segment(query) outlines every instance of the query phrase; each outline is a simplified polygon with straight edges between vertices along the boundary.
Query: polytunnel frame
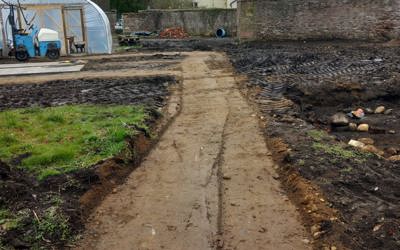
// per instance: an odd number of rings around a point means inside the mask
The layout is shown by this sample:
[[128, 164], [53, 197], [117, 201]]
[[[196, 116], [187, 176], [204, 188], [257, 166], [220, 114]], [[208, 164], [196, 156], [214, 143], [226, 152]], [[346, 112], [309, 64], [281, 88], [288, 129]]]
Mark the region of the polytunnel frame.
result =
[[[56, 28], [62, 41], [64, 54], [70, 54], [67, 36], [67, 29], [69, 29], [65, 15], [69, 11], [80, 10], [80, 19], [82, 27], [81, 30], [83, 41], [85, 41], [85, 54], [99, 54], [112, 53], [112, 37], [110, 23], [106, 14], [99, 6], [92, 1], [88, 0], [49, 0], [45, 1], [29, 0], [20, 0], [22, 7], [26, 7], [27, 11], [31, 10], [31, 13], [40, 13], [43, 15], [37, 17], [40, 21], [35, 20], [35, 22], [41, 23], [42, 28], [52, 24], [42, 21], [44, 20], [46, 15], [50, 16], [47, 14], [43, 14], [46, 10], [59, 12], [60, 14], [56, 16], [62, 23], [58, 23], [57, 28]], [[0, 28], [0, 38], [3, 42], [3, 50], [7, 50], [7, 42], [11, 37], [4, 39], [5, 35], [11, 33], [5, 30], [9, 28], [6, 23]], [[4, 8], [5, 5], [0, 2], [0, 17], [2, 22], [6, 18]], [[17, 0], [7, 0], [7, 2], [17, 3]], [[21, 18], [16, 15], [17, 23], [21, 22], [24, 25], [18, 18]], [[99, 45], [99, 40], [103, 41], [103, 45]], [[93, 16], [94, 20], [90, 20], [91, 16]], [[87, 14], [89, 14], [89, 19], [87, 18]], [[4, 56], [7, 53], [3, 53]]]

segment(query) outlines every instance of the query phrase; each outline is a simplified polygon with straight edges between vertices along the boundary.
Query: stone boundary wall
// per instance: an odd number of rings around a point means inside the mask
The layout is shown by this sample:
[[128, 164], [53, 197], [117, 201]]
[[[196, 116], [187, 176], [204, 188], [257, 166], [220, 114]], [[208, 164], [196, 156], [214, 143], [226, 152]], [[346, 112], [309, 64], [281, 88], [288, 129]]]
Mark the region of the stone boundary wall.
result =
[[218, 28], [223, 27], [228, 32], [228, 36], [236, 36], [237, 32], [236, 24], [237, 22], [237, 15], [236, 9], [185, 9], [183, 10], [148, 10], [135, 13], [129, 13], [123, 14], [124, 28], [124, 33], [129, 33], [135, 31], [161, 31], [167, 28], [176, 27], [181, 27], [189, 34], [193, 36], [214, 36], [215, 32]]
[[381, 40], [396, 39], [400, 38], [400, 0], [240, 0], [238, 8], [238, 35], [240, 39], [263, 40], [328, 40], [332, 39], [355, 40]]

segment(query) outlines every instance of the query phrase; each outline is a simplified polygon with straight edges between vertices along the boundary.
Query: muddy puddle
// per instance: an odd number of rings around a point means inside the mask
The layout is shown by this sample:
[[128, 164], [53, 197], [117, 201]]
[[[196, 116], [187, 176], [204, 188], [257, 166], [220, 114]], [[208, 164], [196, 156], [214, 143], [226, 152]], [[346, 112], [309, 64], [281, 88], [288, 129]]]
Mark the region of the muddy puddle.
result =
[[[314, 43], [312, 44], [257, 45], [245, 46], [229, 51], [233, 64], [239, 72], [247, 76], [245, 91], [251, 101], [256, 103], [266, 121], [265, 133], [268, 141], [278, 141], [285, 145], [282, 150], [274, 150], [276, 158], [281, 160], [281, 172], [284, 184], [289, 191], [298, 195], [311, 196], [323, 206], [310, 205], [307, 199], [292, 198], [301, 210], [306, 224], [314, 238], [313, 243], [317, 248], [332, 247], [355, 249], [400, 249], [400, 217], [396, 211], [400, 211], [400, 161], [394, 161], [399, 154], [400, 132], [400, 78], [399, 74], [400, 58], [397, 48], [369, 45]], [[350, 113], [361, 108], [364, 112], [362, 119], [350, 117]], [[333, 116], [338, 115], [346, 121], [339, 126], [332, 123]], [[347, 145], [350, 140], [356, 140], [364, 143], [364, 148]], [[309, 186], [304, 193], [298, 193], [300, 179]], [[368, 131], [363, 132], [356, 130], [360, 124], [368, 124]], [[385, 106], [385, 111], [374, 113], [379, 106]]]

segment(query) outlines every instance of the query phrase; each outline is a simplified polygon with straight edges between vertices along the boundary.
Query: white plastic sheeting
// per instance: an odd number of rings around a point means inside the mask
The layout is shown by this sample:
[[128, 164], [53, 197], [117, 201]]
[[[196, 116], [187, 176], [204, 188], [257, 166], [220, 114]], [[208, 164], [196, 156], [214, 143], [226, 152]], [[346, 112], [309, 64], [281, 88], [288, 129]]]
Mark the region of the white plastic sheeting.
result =
[[[55, 30], [59, 32], [59, 36], [62, 41], [64, 51], [65, 45], [64, 28], [65, 26], [67, 37], [71, 34], [77, 39], [74, 41], [82, 41], [86, 38], [86, 49], [89, 54], [110, 53], [112, 52], [112, 35], [109, 21], [103, 10], [96, 4], [89, 0], [19, 0], [20, 4], [27, 9], [23, 12], [29, 22], [36, 13], [36, 16], [34, 22], [40, 28], [47, 28]], [[0, 7], [2, 12], [4, 24], [9, 27], [7, 18], [10, 10], [0, 3]], [[76, 12], [77, 9], [83, 9], [83, 21], [85, 29], [84, 30], [80, 27], [81, 21], [80, 11]], [[7, 31], [5, 31], [9, 40], [11, 40], [11, 29], [7, 27]], [[62, 13], [62, 9], [60, 6], [64, 7], [65, 24], [63, 24]], [[17, 4], [18, 0], [5, 0], [9, 3]], [[86, 32], [85, 38], [83, 36], [84, 32]]]

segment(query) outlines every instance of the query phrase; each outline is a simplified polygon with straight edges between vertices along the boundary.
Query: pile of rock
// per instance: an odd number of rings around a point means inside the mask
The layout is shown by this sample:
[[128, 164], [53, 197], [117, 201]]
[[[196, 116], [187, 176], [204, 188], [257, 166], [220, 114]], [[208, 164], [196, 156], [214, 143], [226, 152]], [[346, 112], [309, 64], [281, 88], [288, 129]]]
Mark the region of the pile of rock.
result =
[[[391, 109], [387, 109], [383, 106], [378, 106], [375, 110], [369, 109], [358, 109], [347, 114], [343, 113], [337, 113], [330, 117], [329, 122], [333, 130], [338, 131], [353, 131], [375, 133], [385, 133], [394, 134], [397, 133], [393, 130], [388, 130], [372, 126], [367, 123], [368, 119], [365, 119], [366, 114], [379, 114], [390, 115], [393, 110]], [[386, 157], [387, 160], [395, 162], [400, 162], [400, 148], [391, 147], [384, 150], [378, 148], [374, 145], [375, 141], [370, 138], [361, 138], [356, 140], [352, 138], [348, 143], [348, 144], [361, 150], [370, 153], [375, 154], [381, 157]]]
[[376, 114], [383, 114], [387, 115], [391, 114], [393, 110], [391, 109], [387, 109], [383, 106], [380, 106], [376, 108], [374, 112]]
[[363, 151], [366, 152], [375, 154], [382, 157], [385, 155], [385, 152], [375, 147], [374, 144], [375, 143], [373, 139], [369, 138], [361, 138], [357, 140], [350, 140], [348, 144], [354, 147], [359, 148]]
[[369, 125], [365, 123], [361, 123], [359, 124], [352, 122], [350, 122], [350, 120], [349, 116], [343, 113], [335, 113], [330, 119], [330, 123], [332, 127], [336, 130], [348, 130], [353, 131], [368, 132], [369, 130]]
[[386, 131], [385, 129], [377, 128], [372, 128], [368, 123], [364, 122], [365, 114], [383, 114], [388, 115], [392, 113], [393, 109], [387, 109], [383, 106], [379, 106], [374, 110], [368, 108], [364, 110], [360, 108], [347, 114], [343, 113], [337, 113], [332, 116], [331, 117], [329, 122], [333, 130], [347, 131], [345, 130], [354, 131], [365, 132], [382, 133], [387, 133], [393, 134], [396, 132], [392, 130]]
[[383, 157], [388, 154], [387, 160], [395, 162], [399, 162], [400, 160], [400, 148], [396, 148], [392, 147], [386, 149], [386, 153], [382, 150], [381, 150], [374, 146], [375, 142], [373, 139], [369, 138], [361, 138], [357, 140], [353, 139], [349, 141], [349, 145], [360, 149], [365, 152], [372, 153], [377, 155], [381, 157]]

